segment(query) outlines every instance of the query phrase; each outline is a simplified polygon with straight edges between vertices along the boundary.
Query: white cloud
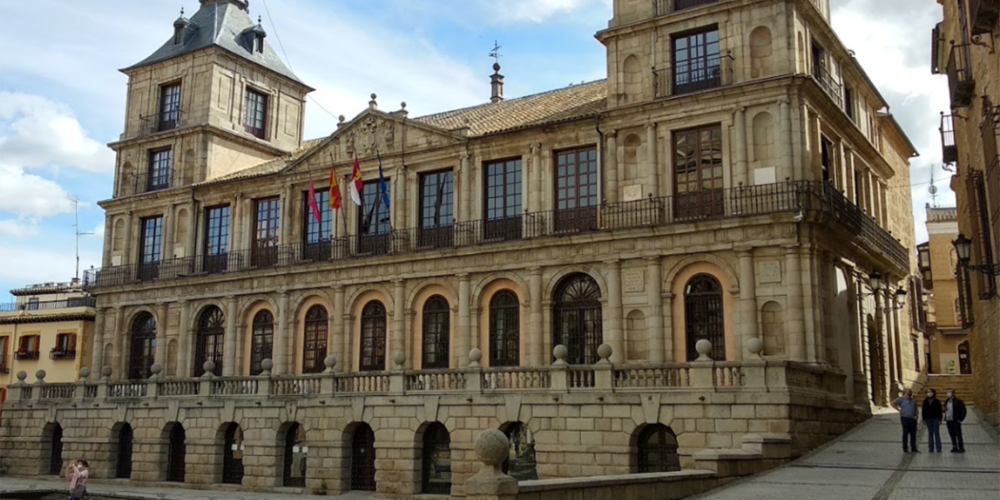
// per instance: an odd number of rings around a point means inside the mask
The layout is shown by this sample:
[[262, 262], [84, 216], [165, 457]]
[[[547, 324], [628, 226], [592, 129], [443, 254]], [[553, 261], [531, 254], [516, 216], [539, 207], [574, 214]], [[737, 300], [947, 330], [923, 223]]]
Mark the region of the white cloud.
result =
[[507, 0], [503, 2], [489, 2], [488, 7], [500, 19], [514, 22], [523, 21], [539, 23], [554, 15], [566, 13], [596, 4], [611, 5], [612, 0]]
[[0, 163], [0, 213], [11, 213], [21, 218], [27, 218], [34, 219], [73, 212], [73, 205], [69, 199], [69, 195], [60, 185], [53, 181], [34, 174], [26, 173], [22, 168]]
[[[18, 265], [10, 265], [0, 266], [0, 282], [8, 283], [15, 286], [51, 281], [67, 281], [73, 274], [76, 264], [72, 243], [67, 246], [52, 245], [48, 248], [65, 248], [61, 250], [51, 250], [34, 245], [28, 246], [0, 245], [0, 262], [16, 262]], [[81, 271], [94, 264], [100, 264], [100, 252], [81, 248]]]
[[105, 233], [105, 223], [99, 223], [90, 231], [93, 235], [95, 237], [103, 240]]
[[36, 223], [26, 221], [9, 219], [11, 220], [0, 220], [0, 236], [7, 238], [24, 238], [38, 235], [38, 227]]
[[91, 138], [84, 129], [69, 107], [36, 95], [0, 91], [0, 162], [5, 165], [16, 165], [22, 168], [59, 167], [80, 169], [88, 172], [105, 173], [113, 170], [115, 156], [107, 147]]

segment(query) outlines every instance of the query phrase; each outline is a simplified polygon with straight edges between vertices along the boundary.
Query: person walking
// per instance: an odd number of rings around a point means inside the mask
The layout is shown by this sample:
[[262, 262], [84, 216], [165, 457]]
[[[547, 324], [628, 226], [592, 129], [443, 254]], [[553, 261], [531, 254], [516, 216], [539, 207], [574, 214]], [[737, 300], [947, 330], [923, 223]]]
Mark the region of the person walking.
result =
[[89, 476], [89, 463], [85, 460], [79, 460], [72, 467], [72, 472], [70, 476], [70, 500], [83, 500], [86, 493], [86, 483]]
[[952, 443], [951, 453], [965, 453], [962, 431], [962, 423], [967, 415], [967, 410], [963, 401], [957, 396], [952, 388], [948, 388], [943, 414], [949, 436]]
[[932, 453], [936, 452], [940, 454], [941, 450], [940, 423], [943, 416], [943, 411], [941, 402], [936, 396], [936, 389], [928, 388], [926, 393], [926, 397], [922, 403], [921, 414], [922, 419], [928, 431], [928, 450]]
[[911, 389], [906, 389], [904, 395], [892, 401], [891, 406], [900, 413], [902, 429], [902, 443], [904, 453], [909, 453], [911, 449], [913, 453], [919, 453], [916, 442], [917, 426], [917, 405], [913, 397], [913, 393]]

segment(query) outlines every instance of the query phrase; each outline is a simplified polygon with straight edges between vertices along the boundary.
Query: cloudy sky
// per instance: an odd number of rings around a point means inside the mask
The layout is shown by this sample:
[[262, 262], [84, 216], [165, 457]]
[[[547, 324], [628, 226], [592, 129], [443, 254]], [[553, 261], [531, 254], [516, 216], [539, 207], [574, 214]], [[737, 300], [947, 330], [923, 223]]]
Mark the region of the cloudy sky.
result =
[[[8, 300], [7, 290], [32, 283], [68, 280], [74, 272], [74, 198], [78, 200], [80, 233], [80, 251], [82, 269], [100, 263], [104, 215], [96, 202], [110, 197], [114, 156], [104, 145], [116, 139], [123, 126], [126, 77], [117, 71], [146, 57], [172, 35], [172, 24], [182, 6], [191, 14], [198, 8], [197, 0], [34, 0], [30, 2], [0, 1], [0, 302]], [[334, 130], [338, 115], [354, 116], [367, 104], [369, 94], [377, 91], [382, 109], [394, 109], [404, 100], [413, 116], [482, 102], [489, 97], [490, 48], [500, 40], [506, 96], [512, 97], [605, 77], [604, 50], [592, 36], [611, 18], [610, 0], [251, 0], [251, 14], [263, 16], [271, 43], [282, 47], [292, 70], [316, 89], [307, 107], [306, 136], [315, 138]], [[948, 174], [941, 170], [937, 114], [948, 106], [945, 78], [929, 74], [930, 31], [940, 17], [940, 7], [932, 0], [834, 0], [833, 23], [845, 45], [854, 50], [923, 156], [913, 161], [912, 186], [919, 239], [923, 238], [923, 211], [932, 170], [942, 192], [939, 204], [954, 202], [947, 188]]]

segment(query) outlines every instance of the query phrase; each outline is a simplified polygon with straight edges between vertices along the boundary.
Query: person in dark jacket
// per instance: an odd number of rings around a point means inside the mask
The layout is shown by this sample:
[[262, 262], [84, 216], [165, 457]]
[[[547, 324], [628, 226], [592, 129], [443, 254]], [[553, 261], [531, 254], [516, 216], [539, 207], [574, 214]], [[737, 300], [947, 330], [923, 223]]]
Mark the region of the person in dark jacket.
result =
[[967, 410], [963, 401], [959, 399], [952, 388], [947, 388], [947, 398], [944, 403], [943, 408], [943, 414], [947, 429], [949, 435], [952, 443], [951, 453], [965, 453], [964, 444], [962, 433], [962, 423], [967, 415]]
[[926, 392], [926, 397], [922, 402], [921, 416], [928, 432], [928, 449], [931, 453], [935, 452], [940, 453], [941, 449], [940, 424], [943, 416], [943, 410], [942, 403], [936, 398], [936, 390], [932, 388], [928, 388]]

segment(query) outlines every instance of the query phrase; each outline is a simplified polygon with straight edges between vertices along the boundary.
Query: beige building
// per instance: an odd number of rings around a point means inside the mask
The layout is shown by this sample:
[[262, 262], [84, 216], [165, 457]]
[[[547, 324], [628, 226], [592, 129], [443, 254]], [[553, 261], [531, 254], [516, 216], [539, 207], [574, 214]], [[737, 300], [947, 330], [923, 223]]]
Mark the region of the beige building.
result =
[[948, 77], [952, 111], [942, 114], [941, 130], [945, 164], [955, 166], [951, 187], [957, 194], [958, 224], [964, 245], [958, 245], [959, 271], [960, 314], [969, 337], [974, 381], [974, 399], [992, 425], [1000, 425], [1000, 298], [997, 293], [1000, 276], [1000, 155], [997, 146], [1000, 133], [1000, 92], [995, 82], [1000, 81], [1000, 64], [993, 49], [1000, 30], [998, 19], [1000, 8], [996, 1], [941, 2], [945, 19], [935, 29], [932, 36], [933, 59], [932, 70]]
[[[498, 65], [482, 105], [412, 118], [404, 106], [384, 111], [374, 94], [366, 109], [324, 138], [302, 140], [304, 97], [311, 89], [284, 67], [242, 0], [204, 0], [197, 14], [177, 20], [172, 38], [148, 59], [123, 71], [129, 76], [128, 113], [122, 139], [110, 145], [118, 154], [115, 196], [101, 203], [108, 214], [103, 268], [87, 274], [87, 286], [100, 298], [91, 377], [58, 399], [51, 388], [28, 381], [5, 408], [4, 442], [3, 464], [16, 474], [41, 474], [86, 451], [97, 475], [208, 485], [230, 482], [262, 491], [289, 485], [320, 493], [373, 488], [386, 497], [438, 492], [464, 497], [463, 482], [479, 468], [471, 453], [475, 436], [491, 427], [512, 436], [509, 467], [522, 480], [677, 470], [761, 439], [783, 442], [797, 455], [843, 432], [919, 377], [920, 333], [910, 319], [920, 300], [901, 293], [917, 282], [907, 160], [916, 153], [863, 70], [832, 32], [827, 2], [800, 0], [616, 0], [609, 26], [596, 34], [607, 49], [608, 79], [506, 100]], [[333, 164], [343, 208], [331, 211], [325, 181], [309, 202], [309, 179], [326, 179]], [[360, 207], [351, 200], [351, 170], [360, 159]], [[55, 454], [55, 428], [66, 438], [63, 455]], [[93, 401], [84, 414], [66, 399]]]
[[927, 325], [930, 359], [929, 374], [948, 375], [972, 375], [972, 370], [967, 331], [963, 326], [961, 300], [959, 292], [957, 253], [952, 243], [958, 237], [958, 219], [957, 209], [953, 207], [939, 208], [926, 207], [928, 243], [918, 245], [918, 265], [923, 275], [923, 287], [929, 292]]

